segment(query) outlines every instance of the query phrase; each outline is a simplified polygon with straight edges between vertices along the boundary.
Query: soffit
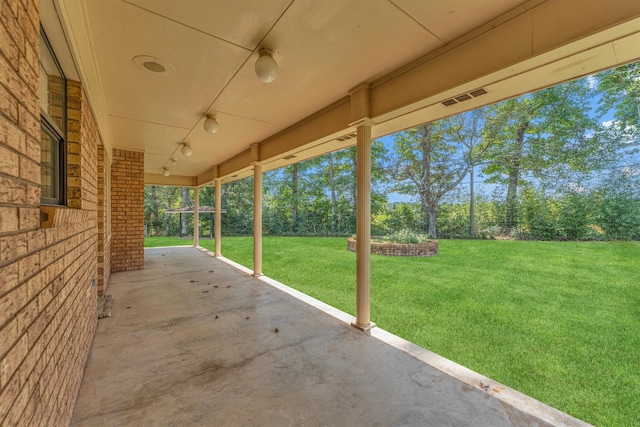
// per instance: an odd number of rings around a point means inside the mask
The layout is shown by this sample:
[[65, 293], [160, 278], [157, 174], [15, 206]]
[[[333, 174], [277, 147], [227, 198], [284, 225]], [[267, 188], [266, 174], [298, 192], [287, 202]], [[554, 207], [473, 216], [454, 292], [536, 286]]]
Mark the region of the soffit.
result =
[[177, 22], [202, 32], [253, 51], [271, 28], [291, 4], [293, 0], [270, 0], [266, 1], [244, 0], [189, 0], [188, 3], [176, 1], [140, 0], [128, 0], [127, 2], [158, 15]]
[[515, 8], [524, 2], [517, 0], [497, 0], [485, 1], [480, 4], [475, 0], [437, 1], [411, 0], [391, 0], [397, 7], [445, 43], [450, 42], [500, 15], [507, 11]]
[[[276, 50], [274, 57], [280, 66], [278, 80], [266, 86], [256, 78], [253, 69], [256, 56], [244, 66], [213, 106], [216, 110], [241, 113], [249, 117], [283, 125], [290, 125], [347, 94], [350, 89], [362, 82], [374, 79], [442, 45], [435, 37], [398, 10], [385, 2], [365, 0], [327, 0], [321, 1], [297, 0], [290, 8], [262, 44]], [[255, 95], [262, 92], [264, 96]]]
[[[104, 96], [105, 120], [113, 138], [107, 144], [117, 148], [145, 150], [145, 172], [157, 174], [162, 166], [170, 166], [172, 174], [194, 176], [263, 140], [346, 95], [351, 88], [364, 81], [374, 80], [435, 49], [525, 2], [514, 0], [441, 2], [349, 0], [294, 0], [284, 1], [244, 0], [239, 2], [194, 0], [187, 3], [168, 0], [102, 0], [82, 3], [93, 49], [92, 57], [80, 57], [79, 61], [94, 62], [99, 76], [100, 87], [87, 88]], [[253, 68], [259, 47], [270, 47], [280, 67], [278, 79], [271, 84], [264, 84], [255, 77]], [[169, 76], [154, 75], [133, 65], [132, 58], [138, 54], [161, 58], [176, 67], [175, 73]], [[213, 136], [201, 130], [205, 112], [215, 112], [220, 125], [220, 132]], [[195, 156], [186, 159], [176, 151], [181, 140], [191, 143]], [[175, 155], [179, 163], [173, 167], [168, 160]], [[56, 0], [71, 5], [75, 0]]]

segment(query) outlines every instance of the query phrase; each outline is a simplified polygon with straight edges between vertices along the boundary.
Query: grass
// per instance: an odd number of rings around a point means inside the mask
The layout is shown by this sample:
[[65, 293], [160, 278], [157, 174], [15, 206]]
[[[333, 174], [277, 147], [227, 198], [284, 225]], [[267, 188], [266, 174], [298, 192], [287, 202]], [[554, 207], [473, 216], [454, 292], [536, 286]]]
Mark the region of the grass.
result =
[[193, 238], [164, 237], [147, 237], [144, 241], [144, 247], [152, 247], [175, 246], [186, 246], [193, 245]]
[[[640, 242], [549, 242], [440, 240], [440, 255], [432, 258], [412, 258], [371, 256], [371, 318], [378, 326], [592, 424], [600, 426], [640, 426], [640, 254]], [[263, 268], [266, 275], [349, 313], [355, 314], [355, 254], [346, 251], [346, 241], [342, 238], [287, 238], [265, 237], [263, 244]], [[224, 237], [222, 249], [225, 256], [248, 267], [252, 267], [252, 239], [248, 237]], [[214, 241], [204, 239], [200, 244], [211, 249]]]

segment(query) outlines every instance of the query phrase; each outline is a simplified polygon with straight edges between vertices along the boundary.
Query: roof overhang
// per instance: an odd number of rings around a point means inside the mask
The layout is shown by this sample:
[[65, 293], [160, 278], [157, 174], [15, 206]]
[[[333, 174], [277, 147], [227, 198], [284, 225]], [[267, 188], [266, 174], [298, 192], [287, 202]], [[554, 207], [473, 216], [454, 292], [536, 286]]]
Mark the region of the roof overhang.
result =
[[[640, 2], [634, 0], [584, 1], [580, 0], [534, 1], [480, 1], [441, 2], [441, 9], [424, 2], [397, 0], [376, 3], [362, 0], [339, 1], [337, 11], [311, 0], [274, 2], [246, 1], [246, 9], [212, 1], [218, 18], [247, 25], [237, 32], [221, 23], [207, 28], [196, 12], [170, 2], [145, 0], [86, 2], [79, 0], [43, 0], [43, 14], [52, 13], [45, 3], [52, 4], [70, 49], [74, 68], [85, 87], [106, 147], [145, 150], [145, 182], [149, 184], [192, 186], [206, 185], [217, 179], [227, 182], [249, 176], [256, 161], [269, 170], [355, 144], [356, 125], [366, 119], [371, 125], [374, 138], [640, 59]], [[172, 60], [177, 71], [175, 77], [148, 76], [131, 64], [131, 54], [157, 52], [162, 42], [173, 44], [161, 52]], [[252, 68], [259, 48], [267, 45], [275, 49], [281, 73], [275, 83], [265, 84], [255, 78]], [[204, 113], [215, 111], [222, 130], [210, 136], [202, 128]], [[442, 102], [482, 89], [487, 93], [445, 106]], [[196, 154], [191, 159], [179, 156], [180, 142], [190, 142]], [[179, 160], [170, 177], [161, 176], [160, 171], [173, 157]], [[194, 70], [192, 83], [179, 76], [200, 64], [213, 75]], [[190, 46], [183, 58], [175, 50], [198, 43], [206, 46]], [[135, 38], [119, 39], [117, 32]], [[208, 57], [207, 48], [217, 53]], [[166, 101], [173, 94], [175, 102]]]

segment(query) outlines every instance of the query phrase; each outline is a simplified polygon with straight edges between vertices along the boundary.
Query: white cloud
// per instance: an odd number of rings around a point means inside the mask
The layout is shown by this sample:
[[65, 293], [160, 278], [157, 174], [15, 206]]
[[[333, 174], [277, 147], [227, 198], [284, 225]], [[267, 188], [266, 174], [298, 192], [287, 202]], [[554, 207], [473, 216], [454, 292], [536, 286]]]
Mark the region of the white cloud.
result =
[[640, 169], [633, 167], [629, 166], [625, 166], [622, 170], [625, 175], [631, 177], [636, 176], [640, 176]]
[[567, 186], [569, 189], [575, 192], [585, 194], [587, 191], [587, 189], [583, 186], [579, 184], [574, 182], [570, 182]]

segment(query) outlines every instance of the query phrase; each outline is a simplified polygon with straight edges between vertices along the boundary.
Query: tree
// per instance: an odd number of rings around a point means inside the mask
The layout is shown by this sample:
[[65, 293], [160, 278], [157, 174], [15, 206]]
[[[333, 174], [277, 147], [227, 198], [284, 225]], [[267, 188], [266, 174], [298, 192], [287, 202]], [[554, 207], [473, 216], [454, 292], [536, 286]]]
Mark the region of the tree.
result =
[[[356, 183], [357, 178], [356, 171], [356, 146], [351, 146], [319, 157], [319, 167], [317, 184], [323, 186], [317, 193], [328, 193], [331, 209], [331, 229], [334, 234], [338, 230], [339, 220], [347, 225], [347, 229], [341, 231], [350, 235], [350, 231], [355, 231]], [[387, 166], [388, 161], [387, 150], [381, 140], [372, 140], [371, 145], [371, 188], [372, 214], [386, 207], [386, 198], [385, 185], [388, 181]]]
[[640, 105], [640, 61], [603, 72], [594, 77], [600, 94], [599, 111], [602, 115], [613, 113], [613, 120], [602, 123], [598, 133], [601, 141], [601, 152], [605, 154], [614, 153], [613, 159], [603, 165], [603, 168], [608, 166], [613, 170], [627, 167], [638, 168], [640, 162]]
[[[192, 194], [193, 190], [188, 187], [181, 187], [182, 203], [182, 207], [186, 207], [193, 206], [193, 201]], [[188, 231], [189, 217], [186, 215], [182, 215], [181, 235], [188, 235]]]
[[333, 152], [326, 154], [328, 169], [328, 178], [330, 195], [331, 205], [331, 229], [332, 233], [335, 233], [337, 228], [337, 209], [336, 180], [336, 171], [334, 159], [334, 153]]
[[598, 139], [594, 133], [598, 126], [597, 117], [591, 117], [590, 101], [594, 94], [587, 80], [581, 79], [496, 104], [488, 108], [484, 136], [488, 163], [481, 171], [490, 177], [486, 182], [507, 183], [505, 220], [504, 227], [510, 232], [517, 224], [517, 200], [518, 188], [522, 179], [533, 178], [550, 181], [557, 179], [557, 174], [568, 169], [586, 171], [595, 167], [599, 145]]
[[625, 167], [610, 174], [604, 181], [601, 187], [595, 190], [595, 203], [597, 207], [598, 224], [609, 239], [617, 239], [632, 240], [640, 238], [640, 170]]
[[286, 230], [281, 230], [291, 233], [298, 233], [305, 232], [305, 226], [303, 223], [306, 212], [304, 208], [305, 204], [312, 198], [310, 192], [313, 185], [313, 177], [309, 173], [318, 163], [318, 159], [315, 158], [291, 164], [269, 175], [264, 183], [265, 190], [270, 194], [269, 200], [272, 205], [269, 208], [277, 207], [278, 211], [287, 218], [288, 225]]
[[253, 176], [228, 183], [222, 185], [221, 194], [222, 207], [227, 212], [221, 216], [222, 220], [221, 223], [223, 234], [227, 235], [232, 234], [249, 235], [253, 233]]
[[626, 141], [634, 141], [640, 134], [640, 62], [636, 62], [599, 73], [595, 77], [599, 92], [601, 96], [599, 110], [603, 114], [613, 110], [614, 114], [614, 120], [607, 129], [616, 136]]
[[482, 137], [485, 115], [485, 109], [481, 108], [468, 112], [457, 115], [449, 119], [451, 126], [451, 131], [455, 135], [455, 140], [463, 145], [465, 149], [464, 156], [469, 176], [469, 235], [473, 237], [475, 234], [475, 200], [474, 189], [475, 167], [481, 164], [489, 144], [482, 144]]
[[407, 130], [396, 135], [394, 142], [396, 153], [394, 177], [397, 181], [395, 191], [404, 194], [418, 194], [420, 200], [423, 225], [428, 217], [429, 234], [433, 239], [437, 237], [436, 225], [438, 208], [442, 198], [459, 184], [468, 172], [468, 166], [465, 154], [456, 138], [456, 129], [451, 118], [425, 124]]
[[159, 205], [156, 189], [156, 186], [145, 186], [144, 190], [145, 198], [145, 219], [147, 220], [147, 224], [149, 224], [148, 235], [157, 235], [160, 222]]

